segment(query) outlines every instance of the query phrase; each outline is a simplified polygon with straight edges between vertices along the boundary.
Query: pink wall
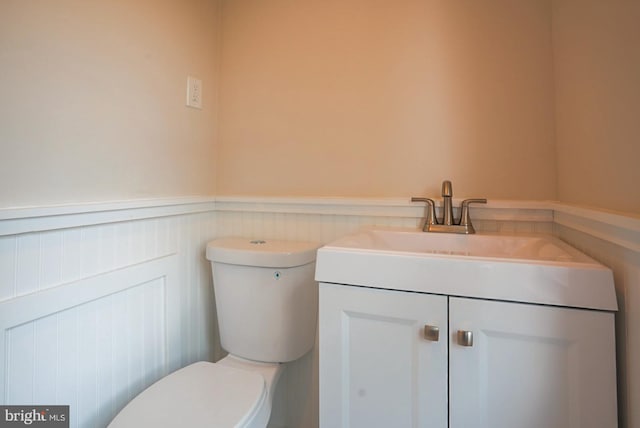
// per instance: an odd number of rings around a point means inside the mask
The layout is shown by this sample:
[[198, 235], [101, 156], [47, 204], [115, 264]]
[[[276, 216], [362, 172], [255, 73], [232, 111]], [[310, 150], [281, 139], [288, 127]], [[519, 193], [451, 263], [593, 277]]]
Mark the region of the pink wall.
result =
[[598, 0], [553, 0], [553, 38], [556, 91], [556, 134], [558, 173], [558, 194], [561, 201], [631, 213], [640, 214], [640, 3], [634, 0], [602, 1]]
[[249, 0], [223, 2], [223, 33], [219, 159], [217, 166], [217, 194], [340, 196], [382, 196], [439, 195], [441, 181], [446, 178], [453, 180], [455, 195], [510, 199], [556, 199], [556, 182], [551, 35], [551, 7], [547, 0], [519, 2], [499, 0], [489, 2], [408, 0], [399, 2], [362, 0], [344, 1], [295, 0], [268, 2]]

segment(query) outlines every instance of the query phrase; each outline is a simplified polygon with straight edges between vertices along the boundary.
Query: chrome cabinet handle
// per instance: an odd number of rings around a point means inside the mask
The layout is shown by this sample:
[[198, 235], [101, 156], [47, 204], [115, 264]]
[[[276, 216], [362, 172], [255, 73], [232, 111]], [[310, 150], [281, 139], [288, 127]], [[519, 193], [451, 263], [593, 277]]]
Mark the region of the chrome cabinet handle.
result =
[[457, 334], [457, 338], [458, 344], [462, 346], [469, 347], [473, 346], [473, 331], [458, 330]]
[[430, 325], [425, 325], [424, 328], [424, 336], [426, 340], [432, 341], [436, 342], [439, 341], [439, 327]]

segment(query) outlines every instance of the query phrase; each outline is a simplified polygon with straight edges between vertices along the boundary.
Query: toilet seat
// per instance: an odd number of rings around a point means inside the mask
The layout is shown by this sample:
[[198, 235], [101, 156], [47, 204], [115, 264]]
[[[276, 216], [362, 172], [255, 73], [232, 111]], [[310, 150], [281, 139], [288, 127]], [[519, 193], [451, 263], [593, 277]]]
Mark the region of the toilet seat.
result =
[[209, 362], [197, 362], [181, 369], [163, 378], [142, 392], [119, 413], [108, 428], [127, 428], [152, 427], [157, 428], [194, 427], [250, 427], [252, 421], [260, 411], [266, 400], [267, 393], [264, 377], [258, 373]]

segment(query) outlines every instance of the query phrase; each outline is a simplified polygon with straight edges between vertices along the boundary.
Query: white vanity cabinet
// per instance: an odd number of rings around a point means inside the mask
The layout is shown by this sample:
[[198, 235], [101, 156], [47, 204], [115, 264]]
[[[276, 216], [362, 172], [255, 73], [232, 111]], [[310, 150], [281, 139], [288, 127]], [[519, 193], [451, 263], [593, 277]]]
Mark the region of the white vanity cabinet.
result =
[[610, 312], [446, 296], [442, 295], [321, 283], [319, 309], [320, 373], [320, 428], [350, 427], [355, 428], [391, 427], [471, 428], [608, 428], [617, 426], [614, 315]]
[[[401, 292], [326, 284], [320, 284], [319, 309], [320, 375], [320, 426], [327, 428], [350, 427], [426, 427], [447, 428], [447, 297], [427, 294]], [[424, 338], [424, 325], [439, 327], [438, 340]]]

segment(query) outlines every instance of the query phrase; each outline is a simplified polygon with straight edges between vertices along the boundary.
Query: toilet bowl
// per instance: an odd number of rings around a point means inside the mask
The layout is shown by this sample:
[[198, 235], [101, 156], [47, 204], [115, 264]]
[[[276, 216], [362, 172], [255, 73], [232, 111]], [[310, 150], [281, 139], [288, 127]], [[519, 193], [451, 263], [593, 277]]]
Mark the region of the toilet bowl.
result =
[[108, 428], [158, 427], [230, 427], [265, 428], [269, 420], [275, 390], [286, 363], [302, 356], [313, 347], [317, 318], [317, 285], [314, 280], [315, 256], [319, 244], [298, 242], [251, 240], [240, 238], [226, 238], [210, 242], [207, 246], [206, 254], [212, 265], [217, 312], [222, 346], [230, 354], [216, 363], [200, 361], [187, 366], [159, 380], [137, 396], [114, 418]]
[[119, 413], [108, 427], [112, 428], [150, 427], [157, 428], [194, 427], [234, 427], [261, 428], [266, 426], [270, 417], [273, 393], [283, 368], [282, 364], [251, 362], [230, 355], [216, 363], [200, 361], [187, 366], [156, 382], [133, 400]]

